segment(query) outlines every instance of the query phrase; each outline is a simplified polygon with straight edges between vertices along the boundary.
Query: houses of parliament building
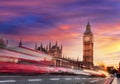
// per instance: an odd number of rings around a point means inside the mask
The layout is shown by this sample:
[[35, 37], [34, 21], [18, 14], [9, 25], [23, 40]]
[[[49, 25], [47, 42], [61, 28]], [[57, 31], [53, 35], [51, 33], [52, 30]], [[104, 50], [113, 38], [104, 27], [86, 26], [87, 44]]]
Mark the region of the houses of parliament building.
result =
[[83, 61], [79, 61], [78, 59], [75, 60], [68, 58], [62, 56], [62, 45], [60, 46], [59, 47], [57, 42], [53, 45], [52, 46], [51, 42], [45, 47], [44, 48], [42, 42], [40, 46], [37, 46], [37, 43], [35, 46], [35, 50], [39, 50], [45, 53], [54, 57], [55, 58], [56, 58], [54, 61], [54, 65], [60, 67], [72, 68], [79, 69], [83, 68], [92, 69], [94, 68], [93, 59], [93, 34], [91, 30], [91, 26], [89, 22], [89, 20], [87, 26], [86, 24], [86, 29], [83, 36]]

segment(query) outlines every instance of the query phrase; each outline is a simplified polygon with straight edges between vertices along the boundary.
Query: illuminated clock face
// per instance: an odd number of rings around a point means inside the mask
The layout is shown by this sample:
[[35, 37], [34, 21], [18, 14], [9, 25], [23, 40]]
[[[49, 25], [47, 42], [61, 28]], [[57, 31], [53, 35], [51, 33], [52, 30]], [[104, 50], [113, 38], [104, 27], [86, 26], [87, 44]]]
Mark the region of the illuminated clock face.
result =
[[85, 37], [85, 41], [89, 41], [90, 39], [90, 37]]

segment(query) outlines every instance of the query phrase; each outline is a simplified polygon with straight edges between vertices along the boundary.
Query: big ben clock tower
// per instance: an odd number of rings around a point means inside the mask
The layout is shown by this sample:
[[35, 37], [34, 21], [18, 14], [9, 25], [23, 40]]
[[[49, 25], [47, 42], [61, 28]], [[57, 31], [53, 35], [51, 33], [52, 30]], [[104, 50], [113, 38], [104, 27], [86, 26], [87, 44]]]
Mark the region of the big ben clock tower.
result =
[[93, 62], [93, 35], [91, 31], [91, 27], [89, 21], [88, 22], [88, 23], [86, 27], [86, 29], [83, 36], [83, 63], [86, 68], [91, 69], [92, 69], [94, 65]]

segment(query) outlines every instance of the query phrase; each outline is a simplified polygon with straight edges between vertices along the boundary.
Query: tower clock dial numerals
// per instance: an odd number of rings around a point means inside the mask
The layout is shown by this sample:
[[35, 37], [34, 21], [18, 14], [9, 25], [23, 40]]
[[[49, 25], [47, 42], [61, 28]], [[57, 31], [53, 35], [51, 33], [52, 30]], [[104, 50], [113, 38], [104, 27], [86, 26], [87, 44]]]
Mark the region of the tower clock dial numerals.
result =
[[85, 41], [89, 41], [90, 39], [90, 37], [85, 37]]

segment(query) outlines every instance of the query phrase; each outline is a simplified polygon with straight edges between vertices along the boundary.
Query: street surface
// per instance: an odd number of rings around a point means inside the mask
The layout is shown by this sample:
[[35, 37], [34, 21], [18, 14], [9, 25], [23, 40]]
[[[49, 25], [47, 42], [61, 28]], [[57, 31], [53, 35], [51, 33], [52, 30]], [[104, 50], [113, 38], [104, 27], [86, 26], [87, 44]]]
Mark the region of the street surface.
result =
[[120, 78], [115, 77], [112, 83], [113, 84], [120, 84]]
[[98, 77], [93, 77], [79, 76], [67, 76], [53, 75], [43, 75], [41, 76], [0, 76], [0, 84], [104, 84], [108, 79], [109, 81], [109, 77], [104, 78]]

